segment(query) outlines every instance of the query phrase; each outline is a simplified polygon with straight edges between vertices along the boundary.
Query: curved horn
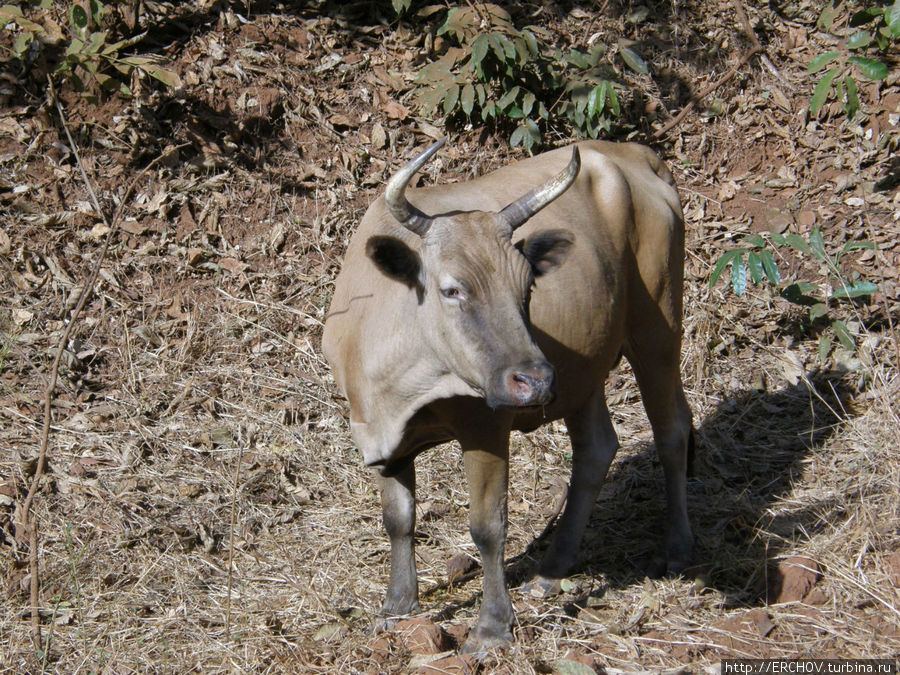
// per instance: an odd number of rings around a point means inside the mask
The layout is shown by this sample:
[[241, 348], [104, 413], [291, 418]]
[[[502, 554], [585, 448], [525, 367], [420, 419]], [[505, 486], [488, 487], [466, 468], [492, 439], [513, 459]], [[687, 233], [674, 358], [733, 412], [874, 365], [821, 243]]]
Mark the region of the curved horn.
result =
[[504, 208], [499, 213], [509, 224], [513, 231], [520, 226], [542, 209], [563, 194], [571, 185], [579, 172], [581, 163], [578, 147], [574, 145], [571, 160], [565, 169], [547, 182], [533, 189]]
[[444, 145], [447, 138], [443, 138], [432, 145], [392, 176], [387, 185], [385, 193], [385, 200], [389, 210], [394, 218], [411, 231], [420, 236], [424, 235], [431, 223], [431, 219], [409, 203], [405, 196], [405, 189], [415, 173]]

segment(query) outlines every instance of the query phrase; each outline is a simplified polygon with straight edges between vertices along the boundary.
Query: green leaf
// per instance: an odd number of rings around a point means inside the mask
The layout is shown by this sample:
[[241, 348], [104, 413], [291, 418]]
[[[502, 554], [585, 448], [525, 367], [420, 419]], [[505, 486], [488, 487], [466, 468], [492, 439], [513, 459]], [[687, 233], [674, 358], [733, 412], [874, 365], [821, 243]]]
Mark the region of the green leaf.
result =
[[754, 284], [758, 284], [762, 281], [763, 275], [763, 267], [762, 262], [758, 254], [753, 251], [749, 251], [747, 257], [747, 263], [750, 275], [750, 277]]
[[527, 30], [522, 31], [522, 35], [528, 47], [529, 51], [533, 57], [537, 57], [540, 52], [539, 46], [536, 38], [533, 33]]
[[813, 255], [822, 262], [826, 261], [826, 254], [824, 241], [821, 229], [817, 227], [814, 227], [809, 236], [809, 241], [810, 249]]
[[825, 74], [815, 86], [813, 95], [810, 101], [810, 112], [814, 114], [818, 112], [824, 104], [830, 93], [833, 79], [841, 71], [837, 68], [833, 68]]
[[15, 5], [2, 5], [0, 8], [0, 26], [5, 25], [19, 17], [23, 17], [22, 9]]
[[590, 93], [587, 100], [587, 111], [588, 117], [594, 117], [597, 113], [602, 111], [606, 101], [606, 93], [605, 91], [606, 83], [605, 81], [593, 88]]
[[869, 23], [883, 14], [883, 9], [879, 7], [870, 7], [854, 13], [850, 19], [850, 27], [857, 27]]
[[818, 344], [818, 354], [820, 362], [825, 362], [828, 356], [831, 352], [833, 342], [832, 342], [831, 338], [823, 334], [820, 338]]
[[511, 61], [515, 61], [517, 54], [517, 52], [514, 45], [505, 35], [498, 33], [498, 39], [503, 47], [507, 60]]
[[738, 256], [734, 258], [731, 264], [731, 282], [732, 288], [736, 295], [741, 296], [745, 292], [747, 284], [747, 275], [743, 257]]
[[88, 26], [88, 15], [83, 6], [74, 2], [70, 7], [69, 17], [70, 15], [70, 22], [76, 29], [83, 30]]
[[149, 75], [172, 89], [179, 89], [182, 85], [181, 80], [177, 73], [153, 64], [143, 65], [142, 69]]
[[498, 102], [498, 108], [504, 109], [511, 105], [515, 100], [518, 95], [520, 90], [520, 86], [515, 86], [509, 90], [502, 96]]
[[892, 37], [896, 38], [900, 38], [900, 0], [896, 0], [891, 7], [885, 9], [884, 14], [884, 18], [886, 26]]
[[102, 31], [93, 33], [90, 35], [86, 45], [86, 51], [91, 54], [95, 54], [103, 48], [107, 34], [107, 31]]
[[809, 318], [811, 322], [812, 322], [819, 318], [828, 314], [828, 310], [827, 306], [823, 303], [817, 303], [809, 307]]
[[852, 120], [859, 108], [860, 103], [859, 101], [856, 83], [853, 77], [848, 74], [844, 79], [844, 84], [846, 92], [846, 104], [845, 108], [847, 113], [848, 119]]
[[800, 235], [790, 234], [784, 237], [786, 244], [799, 252], [807, 254], [811, 253], [808, 242]]
[[474, 107], [475, 97], [475, 87], [470, 83], [466, 83], [462, 89], [460, 96], [460, 105], [462, 110], [467, 116], [471, 116]]
[[828, 3], [830, 4], [823, 9], [817, 22], [817, 27], [821, 27], [826, 31], [830, 31], [837, 13], [837, 11], [833, 3]]
[[96, 26], [100, 26], [103, 19], [107, 14], [105, 5], [97, 0], [89, 0], [90, 13]]
[[746, 252], [746, 249], [734, 249], [723, 254], [719, 259], [710, 276], [709, 287], [711, 288], [715, 286], [727, 266], [731, 263], [734, 258], [739, 256]]
[[471, 58], [472, 62], [475, 66], [479, 66], [487, 53], [490, 46], [490, 42], [487, 34], [481, 34], [475, 40], [472, 45], [472, 54]]
[[860, 31], [851, 36], [846, 43], [847, 48], [851, 50], [858, 50], [867, 47], [872, 41], [872, 35], [867, 31]]
[[573, 66], [580, 69], [587, 69], [591, 67], [591, 62], [587, 55], [580, 51], [572, 49], [567, 56], [567, 62]]
[[506, 59], [506, 53], [503, 44], [500, 40], [500, 34], [493, 32], [489, 34], [489, 43], [491, 49], [500, 63], [504, 63]]
[[21, 32], [16, 38], [13, 45], [13, 50], [17, 57], [20, 57], [26, 53], [34, 39], [34, 35], [29, 32]]
[[831, 297], [842, 299], [848, 299], [869, 296], [878, 291], [878, 286], [872, 282], [860, 281], [848, 285], [846, 284], [834, 290]]
[[443, 108], [444, 114], [450, 114], [453, 109], [456, 105], [459, 99], [460, 92], [460, 88], [458, 84], [454, 82], [446, 89], [443, 101]]
[[789, 285], [782, 290], [780, 294], [783, 298], [794, 304], [806, 306], [815, 305], [818, 301], [807, 294], [818, 289], [816, 285], [802, 282], [798, 282]]
[[408, 10], [411, 4], [411, 0], [392, 0], [392, 4], [393, 8], [398, 15], [402, 14], [404, 11]]
[[526, 129], [524, 125], [519, 125], [512, 133], [510, 137], [510, 147], [516, 147], [523, 144], [523, 141], [526, 134]]
[[759, 234], [752, 234], [743, 238], [742, 243], [747, 246], [758, 248], [763, 248], [766, 244], [765, 239]]
[[480, 83], [475, 86], [475, 90], [477, 95], [479, 106], [484, 106], [487, 96], [487, 91], [485, 85]]
[[888, 67], [883, 62], [873, 59], [855, 56], [847, 58], [847, 61], [856, 65], [863, 76], [870, 80], [876, 81], [885, 79], [888, 74]]
[[533, 146], [539, 144], [541, 140], [541, 133], [539, 128], [533, 120], [527, 119], [525, 123], [527, 131], [526, 145], [525, 147], [530, 151]]
[[529, 116], [531, 114], [536, 98], [534, 94], [530, 91], [526, 91], [522, 99], [522, 111], [525, 116]]
[[820, 54], [812, 59], [807, 66], [807, 73], [814, 73], [820, 71], [827, 65], [839, 57], [840, 53], [837, 51], [833, 51], [821, 54]]
[[620, 44], [620, 53], [624, 61], [629, 68], [635, 72], [645, 75], [649, 74], [649, 70], [645, 61], [634, 51], [629, 47]]
[[781, 279], [779, 271], [770, 251], [766, 250], [759, 251], [759, 253], [763, 266], [763, 268], [767, 278], [771, 284], [776, 286], [780, 283]]
[[846, 349], [852, 352], [855, 348], [855, 342], [853, 337], [844, 323], [840, 320], [833, 321], [831, 326], [834, 333], [841, 345]]
[[842, 247], [840, 255], [842, 255], [853, 250], [876, 250], [877, 246], [874, 242], [864, 241], [849, 241]]
[[612, 82], [608, 82], [607, 92], [608, 104], [608, 108], [615, 116], [619, 116], [621, 112], [619, 101]]

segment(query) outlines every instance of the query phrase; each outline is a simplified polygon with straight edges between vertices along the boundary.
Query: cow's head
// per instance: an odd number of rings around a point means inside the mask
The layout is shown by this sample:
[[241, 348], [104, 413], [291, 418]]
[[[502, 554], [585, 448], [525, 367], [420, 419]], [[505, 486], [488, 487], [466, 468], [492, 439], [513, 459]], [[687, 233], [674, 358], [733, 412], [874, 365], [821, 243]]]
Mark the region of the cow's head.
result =
[[408, 202], [404, 192], [411, 178], [444, 143], [437, 142], [393, 176], [386, 187], [385, 200], [391, 216], [417, 237], [373, 236], [367, 243], [367, 254], [384, 274], [404, 283], [418, 294], [420, 317], [408, 319], [419, 325], [436, 361], [446, 373], [460, 378], [470, 388], [484, 396], [490, 406], [528, 407], [549, 404], [555, 395], [555, 372], [529, 335], [528, 302], [534, 279], [562, 263], [573, 241], [571, 234], [562, 230], [544, 231], [514, 244], [512, 240], [513, 231], [567, 190], [579, 172], [580, 157], [576, 147], [569, 165], [558, 175], [510, 203], [498, 212], [467, 211], [462, 203], [458, 211], [441, 215], [426, 215]]

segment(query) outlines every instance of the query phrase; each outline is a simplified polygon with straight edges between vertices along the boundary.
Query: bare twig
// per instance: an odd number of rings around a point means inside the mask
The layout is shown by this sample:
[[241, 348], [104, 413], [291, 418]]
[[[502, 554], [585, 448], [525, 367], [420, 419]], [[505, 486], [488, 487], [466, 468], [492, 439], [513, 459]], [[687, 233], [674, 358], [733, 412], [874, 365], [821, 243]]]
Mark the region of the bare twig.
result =
[[653, 134], [654, 138], [659, 139], [680, 123], [687, 114], [692, 111], [696, 103], [720, 87], [734, 76], [736, 72], [748, 62], [754, 56], [761, 53], [765, 56], [765, 51], [752, 27], [744, 10], [740, 0], [733, 0], [733, 5], [746, 34], [751, 41], [753, 46], [727, 73], [710, 85], [705, 88], [690, 100], [676, 116]]
[[744, 55], [739, 62], [732, 67], [727, 73], [710, 85], [705, 88], [689, 101], [675, 117], [653, 134], [654, 138], [658, 139], [662, 137], [681, 122], [686, 115], [694, 108], [696, 102], [705, 98], [708, 94], [722, 86], [726, 82], [732, 78], [738, 70], [742, 67], [755, 55], [762, 51], [761, 47], [754, 46], [751, 50]]
[[96, 212], [108, 229], [103, 245], [86, 282], [83, 286], [65, 329], [58, 343], [44, 392], [43, 419], [39, 453], [34, 475], [23, 503], [18, 513], [18, 525], [29, 535], [29, 561], [32, 640], [36, 651], [41, 651], [42, 647], [39, 607], [39, 560], [37, 522], [33, 514], [33, 504], [45, 470], [48, 449], [53, 395], [58, 379], [60, 362], [73, 330], [86, 303], [91, 294], [113, 235], [116, 231], [124, 206], [134, 187], [148, 169], [154, 166], [159, 157], [143, 169], [129, 186], [115, 214], [112, 227], [108, 222], [86, 172], [77, 147], [67, 125], [64, 111], [51, 80], [49, 86], [51, 99], [55, 102], [63, 128], [85, 185], [92, 199]]
[[225, 623], [225, 632], [226, 642], [230, 637], [230, 631], [233, 577], [233, 563], [236, 502], [243, 452], [243, 443], [241, 443], [239, 449], [234, 475], [232, 494], [231, 498], [229, 536], [227, 584], [226, 610]]

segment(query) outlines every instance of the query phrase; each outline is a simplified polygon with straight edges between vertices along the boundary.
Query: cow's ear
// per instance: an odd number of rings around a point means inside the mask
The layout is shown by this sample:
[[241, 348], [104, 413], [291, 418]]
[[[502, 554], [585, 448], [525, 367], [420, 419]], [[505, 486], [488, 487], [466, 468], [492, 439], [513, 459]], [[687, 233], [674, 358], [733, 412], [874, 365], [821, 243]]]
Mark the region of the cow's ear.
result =
[[548, 230], [539, 232], [520, 243], [522, 252], [531, 265], [536, 276], [540, 276], [554, 269], [563, 263], [574, 241], [573, 234], [563, 230]]
[[369, 237], [366, 246], [366, 254], [385, 275], [403, 283], [412, 288], [421, 286], [422, 265], [420, 256], [400, 239], [393, 237], [380, 235]]

